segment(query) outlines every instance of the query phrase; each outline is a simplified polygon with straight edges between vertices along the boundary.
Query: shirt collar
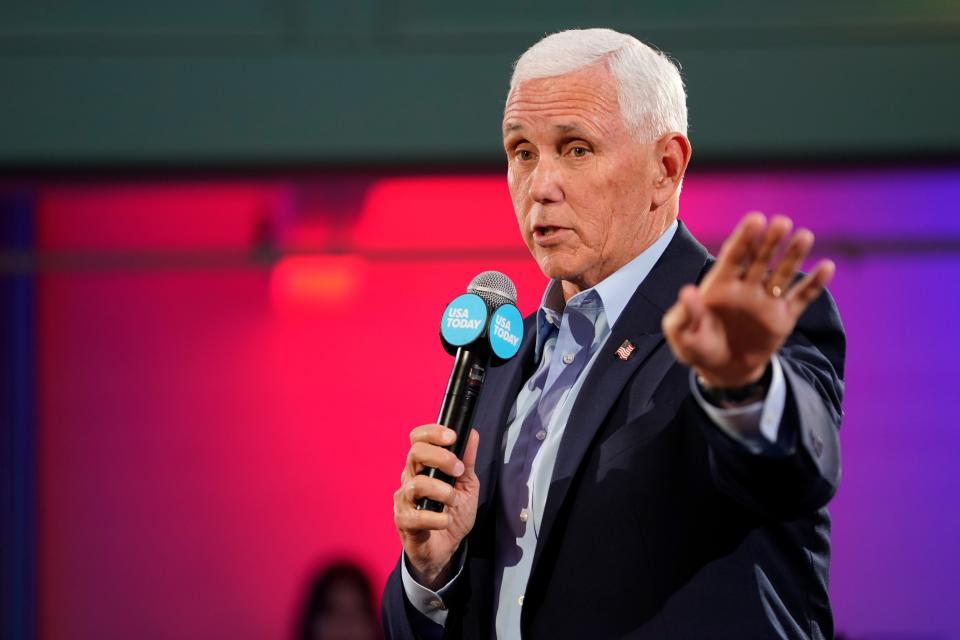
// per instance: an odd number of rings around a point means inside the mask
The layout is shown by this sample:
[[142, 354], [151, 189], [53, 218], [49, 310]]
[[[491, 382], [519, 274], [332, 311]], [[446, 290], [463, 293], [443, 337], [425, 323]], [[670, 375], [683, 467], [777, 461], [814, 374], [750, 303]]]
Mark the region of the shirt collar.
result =
[[[678, 227], [678, 223], [675, 219], [658, 239], [636, 257], [612, 274], [590, 289], [579, 292], [568, 302], [575, 303], [598, 296], [609, 327], [613, 327], [637, 288], [645, 279], [670, 243]], [[551, 280], [547, 286], [537, 316], [537, 328], [536, 357], [538, 361], [543, 347], [555, 327], [559, 328], [566, 303], [563, 297], [562, 286], [559, 280]]]

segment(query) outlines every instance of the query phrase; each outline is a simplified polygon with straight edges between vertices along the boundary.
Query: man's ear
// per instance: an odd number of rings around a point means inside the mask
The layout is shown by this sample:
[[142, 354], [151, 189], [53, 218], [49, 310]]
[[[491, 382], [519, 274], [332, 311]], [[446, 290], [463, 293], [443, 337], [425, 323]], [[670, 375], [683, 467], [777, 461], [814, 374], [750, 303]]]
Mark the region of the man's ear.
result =
[[654, 151], [657, 164], [657, 172], [654, 185], [653, 198], [653, 204], [658, 207], [669, 201], [679, 188], [691, 156], [692, 150], [689, 140], [682, 134], [678, 132], [672, 132], [663, 136], [656, 142]]

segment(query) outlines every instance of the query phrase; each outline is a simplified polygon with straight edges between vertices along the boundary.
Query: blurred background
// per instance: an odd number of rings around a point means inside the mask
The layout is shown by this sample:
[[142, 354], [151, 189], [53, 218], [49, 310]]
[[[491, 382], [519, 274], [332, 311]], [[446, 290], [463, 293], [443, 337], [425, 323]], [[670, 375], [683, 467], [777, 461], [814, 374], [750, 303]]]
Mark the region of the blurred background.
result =
[[[512, 60], [543, 34], [568, 27], [607, 26], [631, 33], [678, 59], [688, 86], [693, 155], [681, 202], [681, 219], [714, 250], [746, 210], [786, 214], [818, 235], [817, 253], [838, 261], [834, 292], [849, 338], [841, 488], [835, 499], [831, 588], [837, 626], [848, 639], [960, 639], [960, 410], [957, 403], [960, 299], [960, 4], [953, 0], [772, 3], [757, 0], [623, 3], [558, 1], [503, 2], [244, 0], [2, 1], [0, 15], [0, 639], [376, 637], [367, 623], [401, 550], [392, 524], [392, 497], [413, 426], [434, 420], [451, 364], [436, 335], [441, 311], [478, 271], [497, 268], [515, 279], [523, 312], [537, 308], [545, 281], [520, 241], [505, 184], [499, 126]], [[391, 377], [392, 364], [419, 363], [413, 376]]]

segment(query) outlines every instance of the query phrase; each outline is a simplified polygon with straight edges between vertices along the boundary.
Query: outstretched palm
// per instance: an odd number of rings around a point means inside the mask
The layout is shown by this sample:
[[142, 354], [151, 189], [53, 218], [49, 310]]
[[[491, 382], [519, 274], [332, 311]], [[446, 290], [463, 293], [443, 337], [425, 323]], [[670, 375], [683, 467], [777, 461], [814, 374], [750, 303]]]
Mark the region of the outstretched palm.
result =
[[[760, 378], [769, 361], [790, 334], [803, 311], [822, 291], [834, 274], [834, 264], [828, 260], [820, 261], [808, 275], [794, 282], [798, 268], [813, 246], [813, 234], [803, 228], [791, 236], [792, 222], [784, 216], [774, 216], [769, 224], [762, 214], [754, 213], [744, 217], [722, 247], [717, 262], [699, 285], [688, 285], [681, 289], [677, 302], [663, 317], [663, 330], [678, 361], [690, 366], [711, 386], [727, 388], [742, 387]], [[781, 256], [775, 253], [789, 236]]]

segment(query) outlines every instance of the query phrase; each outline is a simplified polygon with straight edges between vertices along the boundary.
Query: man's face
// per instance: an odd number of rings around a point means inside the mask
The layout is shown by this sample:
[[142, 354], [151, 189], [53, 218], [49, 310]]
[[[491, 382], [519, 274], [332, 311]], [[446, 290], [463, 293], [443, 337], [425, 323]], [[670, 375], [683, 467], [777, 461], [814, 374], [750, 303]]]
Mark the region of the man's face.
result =
[[658, 170], [653, 144], [637, 143], [622, 121], [614, 78], [604, 65], [595, 65], [567, 75], [533, 80], [521, 84], [509, 95], [503, 119], [503, 141], [508, 160], [508, 183], [523, 239], [546, 276], [566, 281], [564, 289], [569, 294], [591, 287], [633, 258], [657, 238], [664, 227], [660, 216], [650, 215], [653, 186]]

